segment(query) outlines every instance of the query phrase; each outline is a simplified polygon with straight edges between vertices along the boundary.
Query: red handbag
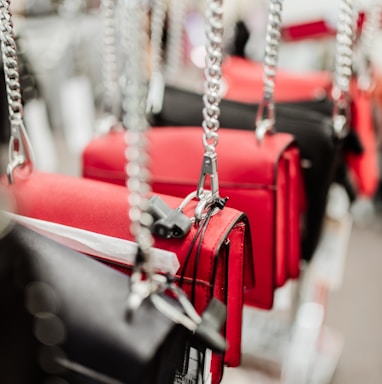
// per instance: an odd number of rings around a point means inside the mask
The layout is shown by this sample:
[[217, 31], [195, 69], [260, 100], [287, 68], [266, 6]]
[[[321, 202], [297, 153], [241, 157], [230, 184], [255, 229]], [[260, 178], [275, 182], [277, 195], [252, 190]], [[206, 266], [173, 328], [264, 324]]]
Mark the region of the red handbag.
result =
[[[283, 285], [288, 278], [297, 278], [299, 274], [300, 252], [300, 221], [303, 208], [303, 186], [299, 160], [299, 153], [291, 134], [266, 135], [261, 144], [253, 132], [224, 129], [219, 134], [219, 144], [216, 149], [219, 162], [220, 195], [229, 197], [227, 205], [247, 213], [251, 231], [256, 287], [246, 294], [246, 303], [265, 309], [272, 308], [274, 289]], [[203, 149], [200, 144], [200, 127], [184, 127], [180, 129], [173, 127], [151, 129], [148, 136], [152, 143], [151, 160], [152, 187], [154, 192], [183, 196], [192, 192], [199, 178], [200, 163], [190, 159], [203, 157]], [[94, 139], [86, 148], [83, 154], [83, 176], [122, 185], [124, 181], [123, 132], [111, 131], [110, 133]]]
[[[182, 278], [182, 288], [189, 294], [194, 290], [194, 305], [199, 313], [203, 311], [211, 298], [215, 297], [227, 304], [226, 336], [229, 346], [224, 360], [232, 366], [239, 365], [241, 352], [241, 330], [243, 298], [243, 291], [253, 287], [250, 240], [246, 224], [246, 217], [236, 210], [226, 207], [210, 219], [198, 251], [196, 247], [192, 248], [191, 244], [196, 237], [197, 227], [193, 225], [190, 231], [184, 239], [163, 239], [155, 236], [155, 247], [174, 252], [178, 257], [181, 267], [176, 276], [177, 282]], [[93, 180], [72, 177], [64, 175], [34, 172], [31, 176], [25, 179], [18, 179], [10, 186], [4, 178], [1, 185], [12, 195], [15, 202], [14, 212], [24, 216], [60, 224], [126, 240], [134, 240], [129, 228], [126, 217], [129, 208], [126, 197], [126, 188]], [[131, 265], [115, 260], [112, 256], [103, 258], [104, 261], [126, 272], [131, 271]], [[184, 199], [160, 195], [160, 197], [172, 208], [177, 208]], [[212, 372], [216, 375], [220, 374], [222, 361], [218, 355]], [[184, 211], [187, 216], [192, 215], [195, 204], [191, 203]], [[200, 252], [196, 278], [194, 274], [195, 259]], [[186, 258], [189, 258], [186, 270], [181, 270], [186, 264]]]
[[[19, 215], [72, 227], [122, 239], [135, 240], [127, 215], [131, 211], [127, 199], [127, 188], [82, 178], [33, 171], [33, 157], [27, 135], [23, 127], [20, 88], [17, 77], [10, 79], [11, 74], [14, 74], [14, 43], [11, 49], [3, 49], [5, 53], [4, 67], [8, 85], [12, 82], [12, 99], [10, 89], [7, 89], [11, 124], [13, 128], [10, 145], [10, 160], [7, 171], [7, 177], [3, 177], [0, 182], [1, 188], [13, 198], [14, 206], [13, 212]], [[176, 280], [193, 299], [195, 308], [202, 313], [213, 297], [225, 303], [227, 307], [227, 320], [223, 330], [229, 345], [225, 357], [221, 354], [213, 354], [211, 364], [212, 382], [217, 383], [221, 381], [224, 361], [233, 366], [240, 363], [243, 298], [243, 290], [252, 288], [254, 283], [253, 278], [252, 254], [246, 216], [242, 212], [226, 207], [222, 204], [218, 209], [211, 207], [199, 221], [199, 225], [190, 225], [182, 238], [168, 238], [155, 237], [155, 246], [176, 253], [182, 266], [175, 276]], [[112, 257], [96, 255], [104, 262], [130, 273], [132, 265]], [[181, 213], [176, 209], [184, 200], [166, 196], [160, 196], [169, 207], [171, 213]], [[7, 36], [2, 35], [2, 43], [10, 44], [14, 42], [12, 26], [7, 24]], [[197, 202], [192, 201], [183, 208], [184, 214], [192, 216]], [[131, 192], [131, 203], [138, 204]], [[141, 120], [139, 115], [137, 121], [145, 126], [146, 122]], [[12, 63], [12, 72], [8, 69]], [[138, 151], [143, 149], [138, 145]], [[129, 95], [133, 98], [136, 94]]]
[[[246, 303], [266, 310], [272, 307], [275, 288], [280, 287], [290, 278], [297, 278], [299, 274], [300, 252], [300, 221], [304, 204], [304, 196], [299, 154], [296, 144], [292, 136], [287, 134], [266, 135], [260, 143], [253, 132], [230, 131], [225, 129], [219, 133], [219, 144], [216, 149], [219, 160], [219, 178], [222, 195], [229, 197], [228, 204], [236, 209], [244, 211], [249, 217], [254, 255], [256, 288], [246, 295]], [[199, 177], [199, 164], [192, 160], [203, 156], [199, 133], [200, 128], [194, 127], [183, 128], [182, 127], [153, 128], [149, 134], [152, 145], [151, 161], [152, 187], [155, 192], [183, 196], [191, 192]], [[83, 176], [119, 184], [123, 184], [123, 133], [114, 128], [109, 134], [96, 138], [88, 145], [83, 154]]]
[[[259, 102], [262, 98], [263, 68], [263, 64], [246, 58], [235, 56], [227, 56], [222, 65], [222, 71], [225, 84], [225, 91], [224, 98], [247, 103]], [[297, 102], [305, 100], [316, 100], [325, 97], [330, 94], [332, 83], [332, 76], [330, 72], [324, 71], [315, 71], [300, 73], [281, 69], [277, 69], [277, 85], [274, 91], [274, 96], [275, 102]]]
[[[357, 135], [362, 147], [360, 154], [353, 151], [346, 151], [345, 160], [356, 191], [359, 196], [372, 198], [377, 190], [379, 179], [379, 172], [375, 129], [372, 117], [372, 96], [370, 91], [360, 89], [357, 76], [353, 76], [349, 89], [349, 106], [350, 118], [348, 122], [349, 128]], [[274, 96], [277, 103], [303, 103], [305, 107], [317, 109], [331, 116], [333, 108], [324, 111], [317, 100], [324, 99], [331, 100], [333, 89], [333, 74], [328, 71], [315, 71], [299, 73], [283, 70], [277, 70], [277, 85]], [[261, 64], [245, 58], [232, 56], [226, 58], [222, 66], [223, 75], [226, 85], [225, 98], [246, 103], [258, 102], [262, 96], [259, 91], [262, 81]], [[368, 13], [363, 30], [366, 34], [369, 30], [367, 23], [375, 22], [372, 12]], [[365, 39], [361, 39], [361, 43], [365, 43]], [[373, 36], [366, 36], [370, 40]]]

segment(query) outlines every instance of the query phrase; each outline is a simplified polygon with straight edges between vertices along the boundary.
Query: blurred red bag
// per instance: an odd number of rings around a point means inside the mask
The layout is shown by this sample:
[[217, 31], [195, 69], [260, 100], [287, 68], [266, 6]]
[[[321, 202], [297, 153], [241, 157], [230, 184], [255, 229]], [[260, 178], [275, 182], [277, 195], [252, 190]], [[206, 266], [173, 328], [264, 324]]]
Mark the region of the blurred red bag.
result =
[[[362, 147], [361, 152], [347, 151], [345, 158], [355, 189], [360, 196], [373, 197], [378, 186], [379, 176], [375, 130], [372, 115], [372, 98], [370, 93], [359, 89], [357, 80], [354, 76], [351, 82], [350, 91], [350, 116], [349, 127], [358, 138]], [[303, 74], [282, 70], [277, 70], [277, 85], [275, 89], [275, 102], [280, 103], [285, 103], [311, 109], [331, 116], [333, 112], [331, 97], [333, 76], [330, 72], [324, 71], [308, 72]], [[239, 57], [227, 57], [222, 66], [223, 74], [226, 84], [225, 98], [246, 103], [254, 103], [261, 101], [262, 65], [251, 60]]]

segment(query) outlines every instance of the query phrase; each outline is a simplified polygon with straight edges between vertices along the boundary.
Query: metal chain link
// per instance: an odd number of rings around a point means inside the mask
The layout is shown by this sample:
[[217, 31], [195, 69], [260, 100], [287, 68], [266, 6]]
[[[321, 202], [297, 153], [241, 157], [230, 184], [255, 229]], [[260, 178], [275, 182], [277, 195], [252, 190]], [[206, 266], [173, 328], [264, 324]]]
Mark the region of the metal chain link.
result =
[[279, 48], [281, 36], [282, 16], [282, 8], [283, 4], [282, 0], [270, 0], [266, 34], [266, 39], [263, 70], [263, 80], [264, 90], [262, 102], [260, 103], [256, 119], [256, 136], [261, 142], [266, 132], [273, 130], [274, 120], [274, 96], [275, 80], [278, 63]]
[[380, 19], [382, 11], [382, 1], [378, 0], [368, 6], [366, 10], [365, 20], [358, 44], [358, 53], [356, 65], [356, 68], [358, 76], [358, 87], [362, 90], [369, 90], [373, 87], [371, 62], [372, 58], [372, 49], [376, 35], [380, 26]]
[[207, 154], [214, 154], [218, 139], [219, 120], [220, 110], [219, 104], [221, 98], [220, 93], [221, 79], [222, 75], [221, 66], [223, 58], [223, 36], [224, 32], [223, 15], [223, 7], [222, 0], [207, 0], [206, 15], [206, 66], [204, 72], [205, 76], [204, 93], [203, 100], [204, 104], [203, 113], [203, 121], [202, 126], [204, 130], [203, 139], [203, 143]]
[[103, 101], [102, 99], [104, 113], [116, 116], [117, 112], [116, 111], [117, 106], [116, 93], [118, 82], [118, 64], [116, 41], [116, 31], [115, 8], [115, 0], [101, 0], [100, 8], [103, 24], [103, 40], [102, 63]]
[[180, 70], [184, 51], [183, 36], [185, 16], [188, 8], [188, 0], [170, 0], [170, 4], [168, 38], [167, 48], [166, 71], [166, 80], [171, 81], [176, 77]]
[[151, 8], [151, 34], [150, 32], [151, 47], [150, 61], [151, 67], [151, 74], [147, 99], [147, 107], [146, 109], [147, 113], [153, 112], [154, 113], [159, 113], [162, 109], [163, 105], [165, 82], [164, 83], [163, 64], [163, 46], [162, 46], [164, 27], [167, 10], [167, 0], [153, 0]]
[[[129, 214], [131, 225], [130, 229], [138, 245], [138, 252], [136, 258], [135, 271], [132, 277], [132, 293], [137, 290], [138, 294], [131, 298], [138, 297], [142, 299], [150, 293], [153, 270], [151, 262], [150, 251], [153, 244], [153, 239], [149, 229], [152, 218], [147, 212], [147, 196], [150, 191], [149, 181], [150, 177], [147, 165], [148, 161], [147, 148], [148, 142], [146, 136], [148, 125], [145, 115], [146, 85], [145, 65], [146, 61], [147, 33], [142, 26], [146, 24], [147, 8], [147, 2], [139, 1], [132, 1], [123, 3], [124, 21], [124, 34], [123, 49], [127, 50], [127, 59], [125, 65], [122, 84], [123, 102], [123, 123], [126, 129], [125, 137], [127, 148], [125, 153], [127, 164], [126, 168], [127, 180], [127, 185], [129, 192], [128, 199], [130, 207]], [[141, 284], [143, 272], [146, 276], [149, 284]], [[145, 293], [140, 292], [142, 288], [149, 288]]]
[[1, 43], [3, 66], [4, 70], [7, 96], [9, 112], [9, 117], [11, 129], [11, 135], [9, 147], [9, 162], [7, 172], [9, 183], [13, 182], [13, 171], [16, 167], [27, 166], [30, 173], [33, 168], [33, 154], [30, 142], [24, 127], [22, 98], [19, 74], [17, 50], [11, 11], [10, 10], [10, 0], [0, 0]]
[[349, 114], [349, 100], [350, 82], [352, 74], [353, 56], [353, 47], [355, 27], [355, 20], [352, 0], [341, 0], [338, 21], [336, 40], [336, 47], [335, 68], [333, 90], [332, 94], [334, 101], [333, 120], [335, 135], [340, 138], [344, 136], [347, 132], [347, 126]]
[[341, 0], [339, 19], [337, 28], [336, 45], [335, 72], [335, 81], [336, 85], [342, 92], [347, 93], [349, 90], [350, 80], [352, 73], [353, 53], [354, 25], [353, 0]]
[[378, 0], [371, 4], [366, 11], [366, 16], [364, 25], [362, 30], [361, 39], [361, 44], [363, 52], [369, 60], [372, 53], [372, 49], [375, 37], [378, 30], [379, 30], [382, 10], [382, 1]]
[[[167, 9], [167, 0], [154, 0], [152, 5], [151, 24], [151, 69], [152, 73], [158, 73], [162, 74], [163, 52], [162, 41]], [[180, 4], [183, 2], [178, 0]]]

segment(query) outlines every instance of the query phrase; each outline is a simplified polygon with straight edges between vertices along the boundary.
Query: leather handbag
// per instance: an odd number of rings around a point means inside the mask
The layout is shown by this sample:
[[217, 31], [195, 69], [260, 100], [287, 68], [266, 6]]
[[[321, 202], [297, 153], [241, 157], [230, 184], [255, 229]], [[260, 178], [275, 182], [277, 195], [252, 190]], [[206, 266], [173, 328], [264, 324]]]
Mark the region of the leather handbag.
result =
[[[269, 135], [260, 143], [252, 132], [231, 132], [224, 130], [219, 136], [219, 144], [216, 149], [219, 160], [219, 177], [222, 196], [229, 196], [228, 204], [237, 209], [246, 212], [250, 221], [252, 243], [256, 256], [255, 274], [256, 288], [246, 295], [246, 303], [267, 309], [272, 307], [275, 288], [282, 286], [290, 278], [297, 278], [299, 274], [300, 254], [300, 220], [303, 206], [301, 202], [303, 194], [298, 150], [292, 136], [287, 134]], [[189, 127], [179, 130], [176, 126], [150, 130], [149, 138], [153, 145], [151, 156], [151, 173], [153, 190], [156, 192], [183, 196], [191, 192], [198, 181], [199, 164], [188, 160], [204, 156], [200, 144], [199, 127]], [[100, 180], [119, 184], [123, 183], [123, 133], [114, 128], [110, 133], [94, 139], [83, 152], [83, 176]], [[232, 151], [232, 147], [237, 147], [244, 156], [238, 157]], [[200, 121], [195, 125], [209, 126], [213, 123]], [[201, 97], [200, 110], [204, 110]], [[205, 96], [206, 101], [210, 96]]]
[[[364, 27], [357, 47], [360, 52], [358, 62], [356, 62], [358, 73], [353, 73], [350, 84], [348, 97], [349, 111], [349, 128], [348, 137], [344, 146], [344, 158], [355, 193], [362, 197], [374, 197], [378, 184], [379, 176], [375, 130], [372, 117], [373, 111], [372, 103], [370, 73], [367, 73], [369, 64], [370, 44], [374, 37], [376, 29], [374, 25], [377, 21], [375, 15], [379, 13], [377, 4], [369, 8]], [[275, 90], [275, 99], [277, 103], [307, 108], [324, 114], [332, 117], [335, 101], [332, 96], [336, 74], [329, 71], [315, 71], [300, 73], [279, 69], [277, 73], [277, 86]], [[246, 103], [257, 103], [262, 99], [259, 91], [262, 81], [262, 65], [244, 57], [230, 56], [224, 60], [222, 68], [225, 85], [225, 99]], [[236, 45], [242, 45], [246, 43], [237, 37]], [[349, 15], [345, 20], [352, 20]], [[369, 79], [365, 82], [365, 77]]]
[[[289, 133], [293, 135], [298, 143], [303, 164], [303, 171], [307, 209], [304, 222], [302, 242], [302, 257], [309, 262], [313, 256], [320, 238], [328, 191], [333, 181], [342, 183], [348, 192], [350, 198], [354, 200], [355, 194], [353, 186], [349, 179], [345, 164], [344, 152], [350, 141], [353, 148], [358, 141], [353, 136], [345, 135], [346, 128], [339, 135], [334, 126], [347, 127], [348, 120], [343, 110], [334, 120], [333, 115], [334, 108], [331, 100], [322, 100], [293, 102], [287, 103], [276, 103], [275, 110], [275, 131]], [[164, 93], [162, 110], [151, 115], [151, 124], [158, 126], [166, 126], [171, 125], [184, 126], [197, 125], [201, 123], [202, 117], [197, 112], [202, 105], [201, 95], [175, 86], [167, 85]], [[222, 128], [254, 130], [254, 123], [261, 107], [256, 103], [245, 103], [224, 99], [220, 103], [220, 116], [219, 121]], [[349, 69], [338, 64], [340, 79], [345, 79], [344, 85], [349, 84]], [[345, 23], [353, 21], [346, 3], [343, 8], [344, 15], [339, 18]], [[336, 59], [342, 63], [351, 63], [351, 57], [340, 57]], [[341, 45], [337, 50], [348, 55], [351, 49]], [[349, 43], [349, 38], [341, 34], [338, 41]], [[318, 107], [318, 111], [306, 107], [311, 103]], [[343, 28], [344, 31], [351, 31], [351, 28]], [[343, 90], [343, 94], [348, 94], [347, 90]], [[326, 111], [324, 116], [321, 111]], [[275, 90], [278, 85], [277, 80]]]
[[[211, 361], [212, 383], [218, 383], [222, 376], [224, 360], [231, 365], [238, 365], [240, 361], [243, 299], [244, 289], [253, 288], [253, 268], [250, 256], [252, 252], [246, 217], [243, 213], [230, 208], [220, 209], [211, 208], [211, 213], [202, 217], [197, 225], [192, 225], [192, 217], [196, 202], [192, 202], [180, 212], [177, 208], [183, 204], [183, 199], [165, 196], [153, 196], [158, 205], [153, 203], [151, 210], [156, 219], [152, 229], [155, 236], [155, 246], [177, 254], [181, 267], [179, 271], [174, 270], [175, 280], [190, 296], [197, 311], [202, 314], [212, 299], [219, 300], [227, 306], [227, 320], [223, 331], [226, 336], [229, 346], [226, 354], [214, 353]], [[7, 175], [1, 181], [3, 188], [11, 195], [14, 202], [14, 213], [27, 217], [113, 237], [117, 239], [134, 240], [134, 234], [126, 217], [132, 203], [126, 200], [127, 191], [126, 187], [112, 185], [91, 180], [56, 174], [38, 172], [33, 170], [33, 157], [28, 137], [23, 127], [21, 113], [21, 124], [14, 124], [20, 116], [18, 107], [21, 106], [21, 97], [17, 97], [17, 81], [12, 88], [12, 100], [8, 89], [8, 99], [12, 108], [10, 116], [14, 129], [10, 142], [11, 154]], [[94, 255], [106, 263], [131, 274], [132, 264], [125, 260], [108, 255]], [[133, 122], [146, 126], [147, 122], [142, 120], [142, 113], [135, 109], [139, 119], [133, 118]], [[135, 93], [135, 88], [130, 95], [132, 100], [143, 92]], [[13, 58], [14, 46], [12, 52], [9, 48], [7, 58]], [[136, 180], [130, 183], [130, 193], [136, 184]], [[139, 146], [138, 153], [145, 159], [145, 154], [139, 152], [144, 146]], [[5, 61], [5, 74], [10, 74]], [[147, 173], [143, 170], [138, 173], [139, 177]], [[12, 41], [9, 35], [6, 42]]]
[[[127, 319], [127, 299], [131, 293], [129, 277], [95, 260], [64, 246], [21, 225], [11, 224], [2, 232], [0, 240], [1, 254], [0, 282], [1, 334], [0, 356], [3, 364], [0, 373], [1, 382], [18, 384], [41, 383], [50, 380], [64, 380], [73, 384], [110, 383], [174, 383], [176, 373], [182, 371], [187, 339], [191, 336], [190, 332], [160, 311], [148, 297], [134, 313], [131, 320]], [[158, 292], [159, 299], [167, 302], [175, 313], [182, 313], [179, 304], [168, 295]], [[3, 225], [6, 219], [2, 216], [1, 220]]]

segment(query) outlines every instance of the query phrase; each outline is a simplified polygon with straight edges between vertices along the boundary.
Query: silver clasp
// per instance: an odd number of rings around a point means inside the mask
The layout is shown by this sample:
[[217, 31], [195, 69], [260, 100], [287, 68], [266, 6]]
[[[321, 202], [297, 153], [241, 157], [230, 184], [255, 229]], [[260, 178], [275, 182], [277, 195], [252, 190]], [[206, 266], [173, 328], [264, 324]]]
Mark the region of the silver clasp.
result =
[[18, 167], [27, 167], [28, 175], [33, 171], [34, 165], [34, 156], [31, 144], [27, 134], [22, 119], [17, 124], [13, 124], [9, 147], [9, 162], [7, 168], [7, 175], [8, 181], [11, 185], [13, 182], [13, 174], [14, 170]]
[[[205, 153], [203, 159], [202, 167], [197, 189], [196, 197], [199, 201], [195, 209], [195, 218], [197, 222], [201, 220], [204, 211], [218, 199], [220, 198], [219, 193], [219, 186], [217, 168], [217, 157], [216, 153]], [[210, 178], [211, 190], [207, 192], [204, 188], [206, 181], [207, 176], [211, 177]]]
[[349, 108], [349, 97], [348, 93], [343, 91], [339, 87], [335, 86], [332, 91], [332, 97], [334, 102], [333, 107], [333, 115], [332, 119], [333, 123], [333, 128], [335, 136], [340, 139], [344, 138], [347, 134], [349, 129], [348, 125], [350, 113]]

